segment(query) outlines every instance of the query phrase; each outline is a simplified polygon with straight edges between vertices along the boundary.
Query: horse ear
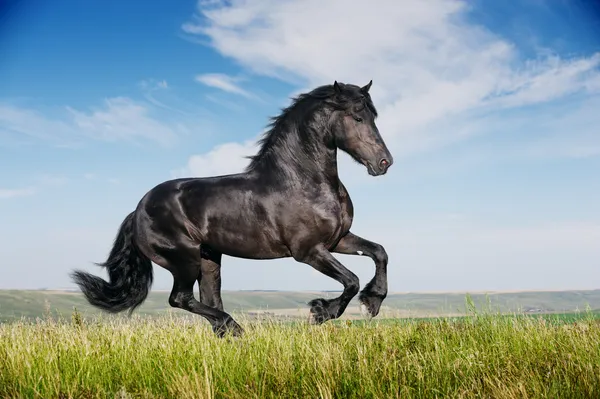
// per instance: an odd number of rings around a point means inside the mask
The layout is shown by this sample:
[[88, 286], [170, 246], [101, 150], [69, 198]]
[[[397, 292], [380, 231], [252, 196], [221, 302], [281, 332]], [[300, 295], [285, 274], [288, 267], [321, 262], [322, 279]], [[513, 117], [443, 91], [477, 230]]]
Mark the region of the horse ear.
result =
[[341, 89], [337, 81], [338, 80], [334, 81], [333, 87], [336, 94], [340, 94], [341, 93]]
[[370, 80], [370, 82], [359, 90], [365, 94], [367, 94], [368, 93], [370, 88], [372, 84], [372, 80]]

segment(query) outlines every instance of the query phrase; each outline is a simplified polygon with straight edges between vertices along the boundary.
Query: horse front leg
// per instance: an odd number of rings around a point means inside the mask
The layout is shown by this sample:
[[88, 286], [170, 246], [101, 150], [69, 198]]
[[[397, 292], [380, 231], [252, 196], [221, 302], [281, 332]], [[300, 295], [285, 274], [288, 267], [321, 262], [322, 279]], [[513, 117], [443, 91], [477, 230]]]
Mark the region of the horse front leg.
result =
[[317, 246], [296, 251], [292, 254], [295, 260], [309, 265], [320, 272], [334, 279], [342, 284], [344, 288], [342, 293], [338, 298], [330, 299], [318, 298], [309, 302], [311, 317], [311, 323], [316, 324], [320, 324], [326, 321], [340, 317], [353, 297], [358, 293], [360, 285], [358, 277], [344, 266], [322, 245]]
[[375, 317], [379, 312], [382, 302], [386, 298], [388, 290], [387, 273], [388, 256], [383, 246], [377, 243], [370, 241], [348, 232], [331, 251], [342, 254], [357, 255], [363, 255], [372, 258], [375, 263], [375, 274], [373, 278], [359, 294], [359, 300], [362, 306], [361, 307], [364, 313], [371, 317]]

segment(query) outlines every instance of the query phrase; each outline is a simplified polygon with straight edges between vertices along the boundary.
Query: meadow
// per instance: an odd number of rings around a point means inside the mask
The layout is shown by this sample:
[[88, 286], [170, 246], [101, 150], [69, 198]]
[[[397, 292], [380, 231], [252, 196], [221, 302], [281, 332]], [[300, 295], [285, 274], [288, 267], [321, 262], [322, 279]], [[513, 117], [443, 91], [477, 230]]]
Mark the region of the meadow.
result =
[[600, 321], [597, 313], [590, 310], [578, 313], [546, 315], [500, 314], [489, 307], [478, 308], [470, 296], [463, 296], [463, 316], [456, 317], [356, 320], [347, 319], [312, 327], [302, 320], [287, 321], [266, 316], [258, 319], [235, 313], [247, 333], [241, 338], [216, 338], [205, 321], [175, 312], [152, 316], [117, 317], [98, 315], [83, 316], [78, 310], [65, 317], [24, 318], [0, 324], [0, 397], [15, 398], [422, 398], [597, 398], [600, 391]]

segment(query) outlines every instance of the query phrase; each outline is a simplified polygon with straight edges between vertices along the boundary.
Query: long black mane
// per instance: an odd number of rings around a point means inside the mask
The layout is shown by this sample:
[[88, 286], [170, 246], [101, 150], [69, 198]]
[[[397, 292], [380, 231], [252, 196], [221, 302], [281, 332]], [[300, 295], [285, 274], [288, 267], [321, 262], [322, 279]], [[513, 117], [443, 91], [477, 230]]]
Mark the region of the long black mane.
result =
[[359, 108], [366, 107], [376, 119], [378, 114], [369, 94], [361, 92], [359, 86], [339, 83], [342, 92], [337, 94], [333, 84], [320, 86], [309, 92], [301, 94], [293, 98], [290, 105], [281, 109], [280, 114], [271, 118], [266, 130], [258, 141], [259, 150], [254, 156], [248, 156], [250, 162], [244, 171], [248, 172], [254, 170], [261, 166], [272, 167], [278, 164], [283, 165], [305, 160], [303, 152], [307, 151], [318, 151], [319, 144], [317, 143], [318, 131], [324, 128], [324, 122], [327, 118], [319, 117], [319, 111], [346, 110], [352, 107]]

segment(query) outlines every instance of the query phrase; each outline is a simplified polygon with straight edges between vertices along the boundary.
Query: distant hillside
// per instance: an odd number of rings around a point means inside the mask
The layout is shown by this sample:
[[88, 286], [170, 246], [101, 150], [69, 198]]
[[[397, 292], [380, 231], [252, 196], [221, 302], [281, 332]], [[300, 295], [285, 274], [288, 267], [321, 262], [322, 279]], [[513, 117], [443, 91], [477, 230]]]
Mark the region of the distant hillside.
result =
[[[585, 310], [587, 306], [595, 310], [600, 310], [600, 289], [587, 291], [507, 292], [486, 294], [480, 293], [470, 294], [478, 309], [491, 307], [492, 311], [511, 312], [546, 313], [568, 313]], [[26, 290], [0, 290], [0, 321], [9, 321], [24, 317], [29, 318], [43, 317], [47, 314], [69, 316], [75, 307], [86, 317], [102, 313], [88, 305], [79, 291]], [[297, 292], [275, 291], [224, 291], [222, 295], [226, 310], [231, 313], [244, 313], [252, 315], [267, 312], [274, 315], [306, 318], [308, 310], [307, 302], [317, 297], [336, 297], [338, 292]], [[380, 317], [418, 317], [460, 315], [466, 312], [466, 293], [393, 293], [386, 298]], [[167, 300], [169, 293], [162, 291], [152, 291], [143, 305], [135, 313], [139, 315], [150, 316], [171, 312], [175, 314], [188, 315], [184, 310], [170, 308]], [[356, 298], [351, 304], [344, 316], [348, 318], [361, 317]]]

